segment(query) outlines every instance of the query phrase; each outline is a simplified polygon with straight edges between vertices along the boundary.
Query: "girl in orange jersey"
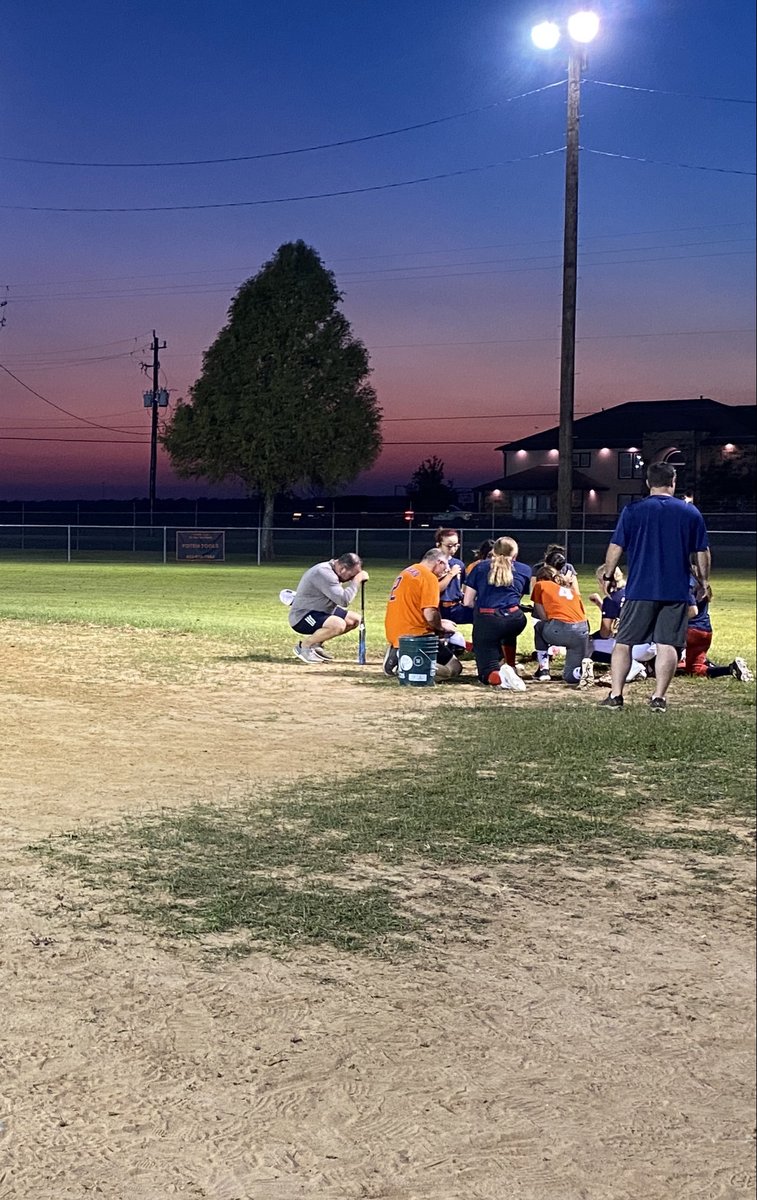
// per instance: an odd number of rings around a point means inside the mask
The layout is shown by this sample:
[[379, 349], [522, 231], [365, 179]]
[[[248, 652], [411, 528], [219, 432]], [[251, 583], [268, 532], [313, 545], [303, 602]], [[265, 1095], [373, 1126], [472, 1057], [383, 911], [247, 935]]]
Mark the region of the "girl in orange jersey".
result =
[[537, 572], [537, 580], [532, 593], [536, 623], [534, 627], [534, 638], [538, 663], [535, 679], [540, 682], [549, 680], [549, 647], [557, 645], [566, 648], [563, 681], [577, 687], [582, 677], [582, 663], [590, 658], [588, 621], [582, 600], [564, 575], [565, 557], [560, 551], [554, 551], [546, 556], [544, 566]]

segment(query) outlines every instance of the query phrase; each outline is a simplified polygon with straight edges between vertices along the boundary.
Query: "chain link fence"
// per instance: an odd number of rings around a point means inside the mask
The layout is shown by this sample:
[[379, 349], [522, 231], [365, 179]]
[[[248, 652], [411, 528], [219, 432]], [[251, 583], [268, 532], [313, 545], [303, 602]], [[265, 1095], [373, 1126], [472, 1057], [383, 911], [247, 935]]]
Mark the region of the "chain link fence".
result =
[[[0, 557], [6, 561], [43, 559], [71, 562], [155, 562], [168, 564], [177, 560], [177, 533], [183, 529], [197, 534], [195, 527], [168, 525], [40, 525], [26, 524], [0, 524]], [[306, 564], [328, 559], [346, 551], [356, 550], [367, 563], [407, 564], [418, 560], [433, 544], [435, 530], [411, 525], [406, 528], [338, 527], [327, 529], [277, 526], [273, 531], [274, 561], [284, 564], [295, 563]], [[522, 562], [532, 563], [540, 560], [548, 543], [559, 542], [566, 546], [569, 560], [578, 566], [593, 568], [602, 563], [609, 538], [608, 530], [568, 529], [512, 529]], [[755, 530], [713, 530], [709, 531], [715, 567], [755, 571], [757, 562]], [[261, 527], [212, 527], [207, 527], [224, 533], [225, 561], [234, 565], [259, 565], [263, 562]], [[472, 561], [476, 548], [486, 539], [501, 532], [484, 526], [461, 528], [461, 559]]]

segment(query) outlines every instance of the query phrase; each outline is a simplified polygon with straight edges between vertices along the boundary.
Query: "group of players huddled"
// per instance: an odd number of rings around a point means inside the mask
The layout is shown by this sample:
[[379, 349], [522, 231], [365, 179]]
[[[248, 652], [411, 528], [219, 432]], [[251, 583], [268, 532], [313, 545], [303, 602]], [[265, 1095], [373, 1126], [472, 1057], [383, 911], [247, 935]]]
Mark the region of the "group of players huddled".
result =
[[[597, 681], [595, 667], [610, 668], [610, 693], [601, 705], [611, 711], [622, 710], [624, 687], [637, 678], [654, 677], [654, 691], [648, 705], [654, 712], [666, 711], [665, 693], [676, 671], [706, 677], [731, 676], [744, 682], [754, 678], [743, 657], [721, 667], [709, 662], [708, 651], [712, 640], [710, 558], [706, 528], [697, 508], [674, 497], [675, 470], [662, 462], [648, 467], [649, 496], [621, 513], [589, 601], [601, 611], [600, 627], [591, 634], [577, 575], [563, 545], [548, 544], [542, 560], [532, 568], [520, 562], [518, 542], [509, 535], [483, 541], [469, 565], [458, 557], [459, 539], [456, 529], [439, 527], [433, 547], [395, 578], [386, 606], [384, 672], [392, 676], [398, 669], [400, 638], [433, 634], [438, 638], [436, 679], [451, 680], [462, 674], [462, 659], [472, 652], [479, 682], [513, 691], [525, 691], [527, 670], [516, 658], [517, 641], [532, 613], [535, 651], [532, 683], [551, 682], [550, 660], [557, 654], [563, 657], [562, 682], [570, 688], [585, 688]], [[290, 626], [302, 636], [293, 651], [302, 662], [315, 664], [330, 660], [322, 644], [359, 626], [362, 616], [349, 607], [368, 576], [357, 553], [349, 553], [310, 568], [300, 581], [290, 609]], [[617, 563], [624, 552], [630, 565], [627, 582]]]
[[[536, 666], [531, 679], [539, 684], [552, 681], [551, 657], [564, 654], [562, 680], [568, 686], [581, 688], [595, 682], [595, 666], [609, 667], [618, 622], [625, 597], [625, 577], [618, 567], [611, 579], [603, 579], [602, 568], [597, 571], [598, 590], [588, 598], [601, 612], [600, 626], [591, 634], [575, 568], [567, 559], [564, 545], [549, 543], [540, 562], [532, 568], [518, 561], [518, 543], [511, 537], [484, 540], [467, 566], [457, 555], [459, 539], [456, 529], [438, 528], [434, 549], [396, 578], [387, 608], [386, 625], [388, 644], [383, 667], [387, 674], [396, 673], [399, 636], [434, 629], [440, 636], [440, 678], [455, 678], [461, 668], [447, 665], [464, 650], [472, 650], [480, 682], [513, 690], [525, 690], [523, 667], [516, 660], [517, 639], [527, 626], [527, 613], [533, 613]], [[713, 632], [708, 610], [711, 588], [702, 588], [692, 569], [687, 638], [680, 665], [681, 672], [712, 677], [730, 675], [746, 681], [752, 676], [743, 659], [737, 658], [729, 666], [717, 667], [706, 658]], [[656, 648], [653, 642], [634, 644], [627, 682], [653, 675]], [[439, 624], [412, 599], [430, 572], [439, 580]], [[455, 639], [454, 632], [460, 626], [472, 626], [472, 641]], [[407, 620], [415, 608], [416, 621]]]

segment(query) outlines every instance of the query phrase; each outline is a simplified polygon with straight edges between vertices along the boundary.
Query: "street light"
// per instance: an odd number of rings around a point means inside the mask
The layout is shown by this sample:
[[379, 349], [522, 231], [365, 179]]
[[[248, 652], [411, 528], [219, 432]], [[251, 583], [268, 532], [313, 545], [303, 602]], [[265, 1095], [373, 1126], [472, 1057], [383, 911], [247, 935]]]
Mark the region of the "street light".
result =
[[[581, 79], [586, 66], [585, 45], [593, 40], [599, 29], [599, 18], [592, 11], [579, 11], [569, 17], [566, 24], [569, 41], [564, 228], [560, 384], [558, 488], [557, 493], [557, 528], [569, 529], [571, 522], [572, 510], [573, 436], [575, 373], [575, 349], [578, 222], [579, 127]], [[560, 40], [561, 30], [557, 24], [545, 20], [532, 29], [532, 40], [539, 49], [553, 50]]]
[[490, 498], [491, 508], [491, 530], [493, 536], [495, 524], [495, 512], [497, 505], [497, 503], [500, 499], [502, 495], [502, 491], [497, 488], [492, 490]]

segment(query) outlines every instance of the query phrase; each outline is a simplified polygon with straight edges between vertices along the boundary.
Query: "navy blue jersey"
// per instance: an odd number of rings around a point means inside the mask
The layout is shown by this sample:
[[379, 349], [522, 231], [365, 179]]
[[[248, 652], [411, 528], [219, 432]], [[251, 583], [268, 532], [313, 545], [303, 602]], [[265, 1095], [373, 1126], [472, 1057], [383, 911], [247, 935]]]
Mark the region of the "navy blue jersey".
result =
[[460, 568], [460, 575], [452, 579], [450, 582], [440, 594], [440, 598], [442, 607], [446, 607], [462, 603], [462, 596], [463, 582], [465, 575], [465, 564], [459, 558], [450, 556], [448, 561], [450, 569], [456, 566]]
[[618, 588], [606, 596], [602, 604], [601, 613], [602, 617], [617, 620], [620, 616], [621, 609], [625, 598], [625, 588]]
[[476, 590], [476, 607], [504, 610], [519, 606], [521, 599], [530, 593], [531, 568], [517, 561], [513, 562], [513, 580], [509, 586], [498, 586], [490, 584], [488, 578], [492, 563], [488, 560], [477, 564], [470, 570], [466, 579], [466, 585]]

